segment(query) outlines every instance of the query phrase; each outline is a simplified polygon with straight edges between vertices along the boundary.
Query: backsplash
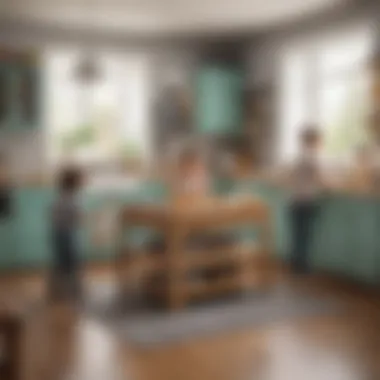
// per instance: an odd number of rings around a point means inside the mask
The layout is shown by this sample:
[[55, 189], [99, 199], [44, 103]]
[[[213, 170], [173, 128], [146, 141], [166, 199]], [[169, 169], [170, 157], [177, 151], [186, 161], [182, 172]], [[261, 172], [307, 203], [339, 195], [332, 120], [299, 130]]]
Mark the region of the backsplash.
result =
[[35, 130], [31, 131], [27, 131], [0, 133], [0, 151], [4, 153], [9, 163], [10, 174], [13, 180], [17, 183], [23, 183], [28, 182], [33, 177], [42, 176], [46, 171], [48, 167], [47, 160], [47, 151], [45, 145], [44, 136], [41, 130]]

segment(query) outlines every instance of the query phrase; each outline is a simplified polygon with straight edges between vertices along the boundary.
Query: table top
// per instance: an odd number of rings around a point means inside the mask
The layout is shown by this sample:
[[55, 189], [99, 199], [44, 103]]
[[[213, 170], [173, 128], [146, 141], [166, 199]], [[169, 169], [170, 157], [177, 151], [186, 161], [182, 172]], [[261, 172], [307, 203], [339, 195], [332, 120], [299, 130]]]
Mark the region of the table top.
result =
[[6, 325], [7, 324], [11, 322], [12, 323], [19, 323], [23, 321], [26, 313], [24, 309], [18, 305], [12, 304], [10, 304], [0, 303], [0, 326]]
[[126, 223], [162, 228], [178, 225], [195, 228], [204, 228], [210, 226], [220, 226], [224, 224], [232, 224], [236, 222], [263, 221], [267, 216], [268, 212], [268, 208], [265, 202], [259, 198], [249, 197], [240, 197], [238, 198], [215, 198], [203, 199], [196, 202], [171, 202], [163, 204], [137, 204], [125, 207], [122, 213], [122, 220]]

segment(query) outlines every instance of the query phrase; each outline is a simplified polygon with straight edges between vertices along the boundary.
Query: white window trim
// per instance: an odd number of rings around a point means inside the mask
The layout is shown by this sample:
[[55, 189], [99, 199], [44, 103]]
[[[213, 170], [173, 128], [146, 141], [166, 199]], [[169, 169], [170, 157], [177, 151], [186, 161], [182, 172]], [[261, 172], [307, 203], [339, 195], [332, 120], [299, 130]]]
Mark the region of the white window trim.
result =
[[[343, 28], [337, 31], [330, 31], [326, 32], [321, 35], [310, 35], [288, 43], [279, 52], [281, 60], [280, 71], [284, 69], [285, 61], [292, 53], [305, 55], [306, 58], [311, 61], [311, 65], [314, 69], [308, 70], [307, 91], [309, 100], [307, 102], [309, 108], [305, 112], [307, 116], [305, 122], [314, 122], [318, 123], [320, 116], [318, 93], [319, 83], [326, 80], [329, 76], [347, 76], [351, 71], [353, 75], [360, 72], [363, 67], [368, 63], [365, 60], [354, 65], [345, 68], [343, 73], [341, 70], [331, 71], [331, 73], [323, 73], [321, 70], [315, 69], [317, 60], [315, 58], [324, 46], [328, 46], [332, 41], [347, 40], [350, 36], [357, 36], [361, 34], [369, 39], [369, 44], [372, 48], [374, 42], [373, 33], [369, 25], [364, 24]], [[289, 153], [287, 148], [284, 144], [287, 140], [286, 136], [289, 132], [286, 127], [285, 116], [286, 109], [284, 103], [286, 89], [285, 88], [284, 73], [280, 73], [280, 93], [278, 98], [279, 116], [276, 123], [279, 127], [279, 138], [277, 144], [277, 154], [276, 161], [281, 162], [285, 160], [291, 159], [296, 152]], [[294, 132], [293, 138], [296, 138], [297, 132]], [[299, 126], [294, 129], [299, 130]]]

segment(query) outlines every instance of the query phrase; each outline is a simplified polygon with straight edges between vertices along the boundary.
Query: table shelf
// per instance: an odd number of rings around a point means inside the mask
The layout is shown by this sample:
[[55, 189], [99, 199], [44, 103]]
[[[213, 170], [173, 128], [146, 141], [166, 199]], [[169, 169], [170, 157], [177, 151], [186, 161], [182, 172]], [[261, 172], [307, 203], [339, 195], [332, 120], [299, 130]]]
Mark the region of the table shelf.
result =
[[[164, 235], [165, 243], [160, 245], [160, 249], [144, 250], [134, 252], [130, 249], [121, 250], [120, 257], [128, 256], [125, 261], [128, 265], [128, 270], [120, 276], [122, 281], [126, 278], [139, 277], [145, 294], [168, 305], [172, 310], [184, 306], [190, 299], [208, 297], [243, 290], [260, 283], [255, 276], [261, 267], [263, 273], [269, 273], [271, 254], [269, 243], [271, 223], [267, 206], [257, 199], [245, 200], [241, 202], [214, 202], [207, 206], [188, 210], [179, 209], [174, 206], [134, 206], [127, 209], [122, 213], [122, 222], [124, 227], [139, 225], [144, 225], [155, 228]], [[209, 245], [195, 244], [196, 248], [187, 242], [189, 237], [200, 233], [202, 235], [207, 231], [238, 225], [244, 223], [249, 223], [259, 228], [258, 241], [253, 245], [242, 244], [234, 238], [232, 242], [225, 239], [223, 244]], [[122, 270], [117, 263], [117, 270]]]

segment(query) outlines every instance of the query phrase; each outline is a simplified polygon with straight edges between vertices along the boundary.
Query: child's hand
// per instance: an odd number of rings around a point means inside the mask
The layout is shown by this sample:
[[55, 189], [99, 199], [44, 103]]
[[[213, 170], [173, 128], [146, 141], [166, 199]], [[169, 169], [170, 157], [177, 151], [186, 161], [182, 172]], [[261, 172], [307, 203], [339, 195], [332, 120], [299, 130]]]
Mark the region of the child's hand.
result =
[[328, 177], [324, 176], [321, 181], [322, 187], [326, 192], [331, 192], [339, 190], [341, 187], [341, 181], [337, 180], [337, 179], [330, 176]]

